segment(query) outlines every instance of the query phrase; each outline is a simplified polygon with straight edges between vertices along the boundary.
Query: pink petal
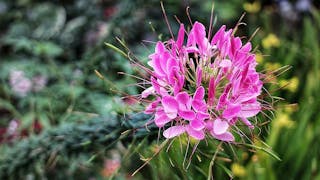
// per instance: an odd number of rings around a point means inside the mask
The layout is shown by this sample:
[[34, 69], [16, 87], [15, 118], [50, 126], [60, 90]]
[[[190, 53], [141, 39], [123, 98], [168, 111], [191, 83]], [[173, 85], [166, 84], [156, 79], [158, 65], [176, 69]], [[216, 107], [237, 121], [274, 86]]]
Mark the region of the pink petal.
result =
[[181, 102], [181, 104], [185, 104], [189, 103], [190, 97], [187, 92], [181, 92], [176, 95], [176, 99], [180, 105]]
[[219, 65], [220, 67], [225, 68], [229, 68], [232, 64], [230, 60], [226, 59], [225, 59], [221, 61]]
[[179, 106], [177, 101], [171, 96], [164, 96], [162, 99], [162, 104], [165, 112], [167, 116], [171, 119], [173, 119], [177, 117], [178, 109]]
[[200, 140], [204, 139], [205, 135], [204, 131], [202, 130], [199, 131], [195, 130], [189, 126], [186, 127], [186, 128], [188, 135], [189, 135], [194, 138], [198, 140]]
[[205, 92], [205, 89], [201, 86], [197, 88], [193, 97], [194, 100], [203, 100]]
[[234, 38], [232, 38], [231, 41], [230, 55], [229, 53], [231, 59], [233, 59], [234, 56], [237, 51], [241, 48], [242, 44], [241, 39], [238, 37]]
[[216, 33], [213, 37], [211, 42], [211, 46], [212, 45], [216, 44], [220, 39], [221, 41], [225, 32], [226, 27], [224, 24]]
[[170, 71], [168, 75], [168, 79], [170, 84], [173, 85], [177, 82], [179, 74], [176, 72], [178, 71], [177, 67], [172, 67], [170, 70]]
[[158, 41], [156, 45], [155, 51], [157, 52], [155, 53], [160, 53], [160, 54], [164, 52], [165, 51], [165, 47], [164, 44], [160, 41]]
[[252, 47], [250, 42], [247, 42], [241, 49], [242, 52], [246, 53], [250, 51], [251, 51], [251, 49]]
[[154, 87], [152, 86], [146, 89], [141, 93], [141, 97], [143, 98], [147, 98], [149, 95], [154, 93], [155, 91]]
[[208, 120], [208, 122], [207, 120], [205, 126], [206, 130], [211, 131], [213, 131], [213, 121], [212, 120]]
[[180, 24], [180, 28], [178, 34], [177, 41], [176, 42], [178, 49], [181, 49], [182, 46], [184, 41], [184, 32], [185, 34], [184, 30], [185, 32], [184, 25], [182, 24]]
[[152, 62], [152, 65], [154, 66], [152, 66], [155, 71], [155, 73], [159, 75], [160, 76], [164, 76], [165, 74], [164, 69], [162, 67], [163, 65], [161, 64], [165, 62], [163, 61], [167, 61], [159, 56], [155, 56]]
[[186, 131], [185, 127], [180, 125], [181, 126], [173, 126], [167, 129], [163, 132], [163, 136], [168, 139], [175, 137], [180, 135]]
[[171, 120], [165, 113], [160, 111], [161, 112], [157, 112], [155, 115], [155, 117], [154, 121], [155, 119], [155, 123], [158, 127], [162, 127], [167, 123], [171, 121]]
[[199, 53], [199, 51], [197, 47], [191, 46], [189, 47], [187, 47], [186, 50], [187, 53]]
[[195, 33], [194, 30], [191, 30], [188, 36], [187, 43], [187, 47], [195, 47], [196, 43], [195, 37]]
[[211, 77], [209, 82], [208, 95], [208, 104], [209, 106], [213, 106], [214, 102], [215, 90], [215, 81], [214, 77]]
[[249, 69], [249, 64], [247, 64], [244, 68], [242, 72], [241, 73], [241, 78], [240, 82], [243, 83], [244, 83], [244, 82], [247, 77]]
[[193, 128], [193, 129], [198, 131], [204, 129], [205, 125], [204, 121], [202, 120], [195, 119], [191, 121], [189, 126]]
[[194, 112], [195, 111], [187, 110], [182, 110], [178, 112], [179, 116], [186, 120], [193, 120], [196, 116]]
[[199, 111], [206, 111], [207, 109], [206, 104], [203, 100], [201, 101], [197, 100], [193, 100], [192, 103], [192, 108], [193, 106], [194, 110]]
[[169, 94], [167, 90], [165, 89], [166, 88], [160, 87], [160, 93], [158, 93], [162, 96], [168, 96]]
[[220, 53], [222, 57], [225, 57], [229, 51], [230, 49], [230, 44], [231, 44], [228, 38], [227, 40], [225, 40], [221, 48]]
[[184, 76], [180, 74], [179, 69], [177, 67], [173, 67], [170, 72], [168, 77], [169, 79], [170, 84], [174, 87], [174, 93], [175, 95], [179, 93], [181, 90], [184, 84]]
[[157, 106], [160, 101], [161, 100], [157, 100], [155, 101], [154, 101], [148, 105], [145, 109], [144, 113], [147, 114], [151, 114], [155, 112]]
[[226, 107], [227, 102], [227, 98], [228, 94], [227, 93], [223, 93], [220, 97], [218, 101], [218, 103], [216, 107], [217, 110], [221, 110], [225, 105]]
[[234, 82], [233, 80], [233, 85], [232, 94], [235, 94], [233, 95], [238, 94], [240, 94], [238, 92], [240, 91], [240, 87], [241, 83], [240, 80], [235, 80]]
[[196, 42], [199, 45], [200, 49], [200, 50], [204, 50], [206, 48], [206, 44], [203, 43], [206, 41], [204, 41], [206, 34], [204, 25], [198, 22], [195, 22], [193, 26], [192, 31], [194, 31], [194, 34]]
[[200, 120], [203, 120], [211, 118], [209, 117], [211, 116], [207, 113], [202, 111], [198, 111], [196, 115], [196, 118]]
[[173, 67], [174, 67], [178, 68], [179, 66], [177, 61], [175, 60], [177, 59], [171, 58], [169, 59], [168, 60], [166, 66], [166, 72], [170, 72]]
[[[217, 47], [221, 49], [222, 51], [222, 48], [225, 48], [224, 52], [225, 51], [227, 51], [222, 54], [227, 53], [228, 50], [229, 52], [230, 42], [231, 37], [232, 29], [229, 29], [228, 31], [224, 33], [222, 38], [221, 38], [217, 44]], [[226, 44], [225, 47], [223, 47], [224, 45], [225, 44]], [[226, 43], [227, 41], [227, 45]], [[226, 48], [227, 47], [229, 48]]]
[[245, 118], [252, 117], [258, 114], [261, 110], [261, 106], [259, 102], [255, 102], [257, 103], [245, 104], [244, 103], [241, 107], [240, 116]]
[[197, 68], [196, 72], [197, 74], [196, 80], [197, 78], [196, 82], [196, 86], [199, 87], [201, 85], [202, 77], [202, 69], [198, 67]]
[[167, 65], [169, 60], [174, 58], [171, 57], [171, 54], [168, 52], [163, 52], [165, 53], [161, 54], [161, 61], [160, 63], [161, 67], [165, 74], [168, 74], [167, 69]]
[[238, 114], [241, 110], [241, 109], [240, 105], [234, 104], [229, 104], [225, 110], [223, 111], [222, 116], [224, 118], [228, 120], [229, 120], [238, 115]]
[[211, 135], [217, 139], [223, 141], [228, 141], [226, 142], [234, 141], [234, 137], [230, 132], [226, 132], [223, 134], [218, 135], [213, 133], [215, 132], [211, 131], [210, 130]]
[[218, 118], [219, 119], [214, 120], [213, 125], [213, 130], [216, 135], [220, 135], [226, 132], [229, 127], [229, 125], [227, 121], [224, 121]]
[[248, 119], [241, 117], [240, 120], [251, 129], [255, 128], [254, 127]]
[[157, 80], [153, 77], [151, 77], [151, 83], [155, 90], [158, 94], [161, 94], [159, 82], [158, 84]]

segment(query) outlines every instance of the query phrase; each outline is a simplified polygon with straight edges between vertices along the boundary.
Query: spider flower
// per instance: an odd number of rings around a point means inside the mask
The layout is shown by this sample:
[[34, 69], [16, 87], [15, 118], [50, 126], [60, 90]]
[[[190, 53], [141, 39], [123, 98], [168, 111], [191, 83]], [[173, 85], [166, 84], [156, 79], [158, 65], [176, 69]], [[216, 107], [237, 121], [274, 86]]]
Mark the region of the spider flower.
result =
[[181, 25], [176, 39], [171, 39], [165, 42], [157, 42], [154, 53], [149, 56], [150, 61], [148, 63], [152, 70], [150, 81], [151, 86], [145, 89], [141, 94], [142, 98], [154, 97], [152, 101], [145, 109], [145, 114], [154, 114], [154, 123], [160, 128], [164, 128], [163, 136], [166, 138], [172, 138], [185, 133], [198, 140], [204, 139], [206, 135], [222, 141], [230, 142], [235, 140], [234, 135], [239, 124], [244, 125], [251, 129], [255, 127], [248, 118], [256, 116], [261, 110], [261, 105], [258, 100], [263, 84], [258, 73], [255, 68], [257, 64], [255, 59], [255, 55], [251, 52], [251, 43], [242, 44], [240, 37], [235, 37], [232, 29], [227, 29], [223, 26], [209, 39], [203, 24], [195, 22], [190, 32], [186, 33], [183, 23]]

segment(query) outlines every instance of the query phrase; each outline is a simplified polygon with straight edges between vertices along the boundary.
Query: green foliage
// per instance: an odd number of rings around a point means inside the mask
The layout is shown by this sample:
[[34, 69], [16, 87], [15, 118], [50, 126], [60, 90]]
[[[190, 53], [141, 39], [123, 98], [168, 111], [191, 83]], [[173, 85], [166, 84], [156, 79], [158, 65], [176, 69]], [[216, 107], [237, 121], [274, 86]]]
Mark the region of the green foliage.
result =
[[131, 142], [134, 139], [142, 139], [151, 134], [140, 125], [146, 123], [149, 117], [142, 114], [127, 115], [125, 118], [119, 116], [115, 118], [104, 118], [100, 117], [86, 120], [86, 122], [80, 123], [66, 123], [56, 128], [47, 130], [39, 136], [34, 136], [16, 143], [2, 148], [0, 162], [0, 179], [22, 179], [28, 176], [34, 178], [40, 178], [49, 177], [55, 179], [64, 179], [68, 177], [73, 179], [77, 179], [84, 175], [89, 175], [93, 173], [99, 173], [98, 169], [92, 168], [94, 164], [102, 165], [102, 161], [106, 154], [107, 150], [114, 147], [119, 142], [126, 144]]

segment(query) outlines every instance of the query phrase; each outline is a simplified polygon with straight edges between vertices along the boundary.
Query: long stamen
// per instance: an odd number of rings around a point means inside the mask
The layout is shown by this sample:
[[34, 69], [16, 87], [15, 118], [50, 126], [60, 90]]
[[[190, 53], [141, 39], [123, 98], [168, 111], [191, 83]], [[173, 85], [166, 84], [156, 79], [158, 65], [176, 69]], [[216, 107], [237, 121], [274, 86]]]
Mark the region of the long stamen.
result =
[[161, 7], [165, 21], [169, 30], [171, 36], [174, 41], [174, 38], [172, 30], [167, 17], [166, 12], [164, 8], [163, 2], [161, 0], [160, 5], [161, 3]]

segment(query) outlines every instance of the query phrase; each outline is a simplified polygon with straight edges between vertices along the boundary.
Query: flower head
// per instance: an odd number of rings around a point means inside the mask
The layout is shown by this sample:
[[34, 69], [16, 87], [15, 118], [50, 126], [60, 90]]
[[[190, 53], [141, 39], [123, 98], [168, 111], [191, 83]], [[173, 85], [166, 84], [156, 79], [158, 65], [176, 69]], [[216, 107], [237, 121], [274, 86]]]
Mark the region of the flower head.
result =
[[150, 114], [154, 114], [154, 122], [160, 128], [166, 128], [162, 135], [167, 138], [172, 138], [184, 133], [196, 139], [201, 140], [207, 135], [211, 136], [222, 141], [234, 141], [234, 136], [232, 132], [233, 127], [238, 125], [238, 121], [250, 128], [255, 128], [248, 118], [255, 116], [261, 111], [261, 105], [256, 98], [260, 95], [263, 83], [260, 79], [260, 74], [255, 70], [256, 64], [255, 56], [251, 51], [251, 43], [242, 44], [240, 37], [235, 37], [232, 29], [227, 30], [226, 26], [222, 26], [211, 39], [208, 39], [204, 25], [196, 21], [189, 33], [186, 33], [183, 23], [181, 25], [176, 39], [171, 39], [165, 42], [157, 42], [154, 53], [149, 56], [150, 60], [148, 63], [152, 69], [152, 73], [150, 78], [151, 86], [142, 92], [142, 98], [147, 98], [154, 95], [155, 99], [145, 108], [145, 113]]
[[22, 71], [16, 70], [14, 70], [10, 72], [10, 76], [9, 79], [11, 87], [14, 93], [18, 95], [19, 96], [23, 97], [27, 96], [27, 95], [32, 89], [32, 82], [29, 78], [25, 77], [24, 72]]

